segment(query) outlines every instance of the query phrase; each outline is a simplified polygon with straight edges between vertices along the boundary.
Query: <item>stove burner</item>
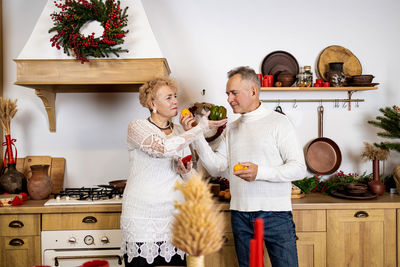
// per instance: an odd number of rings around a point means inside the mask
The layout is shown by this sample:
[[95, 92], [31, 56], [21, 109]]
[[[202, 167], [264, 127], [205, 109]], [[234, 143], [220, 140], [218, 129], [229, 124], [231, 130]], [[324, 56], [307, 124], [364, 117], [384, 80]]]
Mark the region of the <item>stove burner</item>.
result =
[[59, 194], [55, 194], [54, 197], [55, 199], [59, 199], [62, 197], [64, 197], [68, 199], [85, 200], [93, 200], [91, 201], [109, 199], [122, 197], [122, 195], [117, 189], [113, 188], [98, 188], [100, 187], [90, 188], [82, 187], [80, 188], [67, 188], [61, 191], [60, 192]]

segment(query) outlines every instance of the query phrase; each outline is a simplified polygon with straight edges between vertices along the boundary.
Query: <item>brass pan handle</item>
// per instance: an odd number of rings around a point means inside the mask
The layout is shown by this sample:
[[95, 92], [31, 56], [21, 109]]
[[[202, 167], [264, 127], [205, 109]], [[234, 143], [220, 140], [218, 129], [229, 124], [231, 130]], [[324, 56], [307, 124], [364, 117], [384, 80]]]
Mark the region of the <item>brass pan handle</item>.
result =
[[87, 216], [83, 218], [82, 221], [84, 223], [95, 223], [97, 222], [97, 218], [92, 216]]
[[366, 212], [364, 211], [359, 211], [355, 213], [354, 216], [354, 217], [359, 218], [366, 218], [370, 215]]
[[9, 223], [9, 227], [12, 228], [22, 228], [24, 225], [21, 221], [15, 220], [13, 221], [12, 221]]
[[17, 238], [10, 240], [9, 245], [14, 246], [22, 246], [24, 245], [24, 241], [18, 238]]

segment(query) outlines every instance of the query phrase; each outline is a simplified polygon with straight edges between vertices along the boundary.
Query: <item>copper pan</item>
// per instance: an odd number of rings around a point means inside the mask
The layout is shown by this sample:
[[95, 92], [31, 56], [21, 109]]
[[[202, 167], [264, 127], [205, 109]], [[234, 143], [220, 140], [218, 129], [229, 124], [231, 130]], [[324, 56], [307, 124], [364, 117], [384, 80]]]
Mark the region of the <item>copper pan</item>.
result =
[[306, 163], [308, 167], [312, 172], [322, 174], [330, 174], [334, 172], [339, 168], [341, 164], [342, 158], [341, 152], [337, 144], [332, 140], [323, 136], [323, 107], [319, 105], [318, 110], [319, 123], [318, 130], [318, 138], [311, 141], [307, 147], [305, 155]]

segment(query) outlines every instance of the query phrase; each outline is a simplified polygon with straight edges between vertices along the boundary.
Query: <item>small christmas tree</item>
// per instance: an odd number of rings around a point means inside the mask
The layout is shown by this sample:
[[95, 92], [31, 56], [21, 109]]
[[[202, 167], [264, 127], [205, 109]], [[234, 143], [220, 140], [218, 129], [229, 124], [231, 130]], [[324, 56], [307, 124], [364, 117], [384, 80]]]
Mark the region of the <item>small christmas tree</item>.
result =
[[[379, 111], [383, 113], [384, 116], [377, 116], [375, 120], [368, 121], [368, 123], [373, 125], [384, 130], [384, 132], [377, 133], [377, 135], [382, 137], [392, 139], [400, 139], [400, 109], [397, 105], [392, 107], [380, 108]], [[383, 149], [390, 150], [394, 150], [400, 152], [400, 141], [396, 142], [382, 142], [378, 144], [374, 143], [375, 146]]]

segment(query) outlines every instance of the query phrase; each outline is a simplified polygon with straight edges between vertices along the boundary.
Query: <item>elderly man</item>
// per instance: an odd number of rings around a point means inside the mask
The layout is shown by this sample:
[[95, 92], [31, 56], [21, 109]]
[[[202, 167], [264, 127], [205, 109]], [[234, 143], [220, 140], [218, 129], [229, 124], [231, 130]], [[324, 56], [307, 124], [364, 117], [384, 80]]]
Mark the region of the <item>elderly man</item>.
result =
[[[237, 120], [227, 126], [222, 140], [214, 153], [203, 137], [193, 143], [204, 166], [210, 174], [216, 176], [228, 168], [231, 194], [231, 221], [237, 255], [240, 267], [249, 267], [249, 244], [253, 236], [254, 219], [260, 216], [264, 221], [264, 240], [273, 267], [285, 267], [298, 266], [295, 226], [292, 218], [291, 195], [291, 181], [302, 179], [305, 173], [305, 166], [303, 153], [298, 143], [294, 128], [286, 116], [268, 109], [262, 105], [259, 98], [260, 82], [254, 70], [248, 67], [239, 67], [228, 72], [228, 81], [226, 87], [227, 100], [234, 112], [242, 115]], [[185, 129], [189, 129], [191, 124], [191, 118], [180, 119]], [[244, 166], [244, 170], [234, 171], [233, 167], [239, 163]]]

